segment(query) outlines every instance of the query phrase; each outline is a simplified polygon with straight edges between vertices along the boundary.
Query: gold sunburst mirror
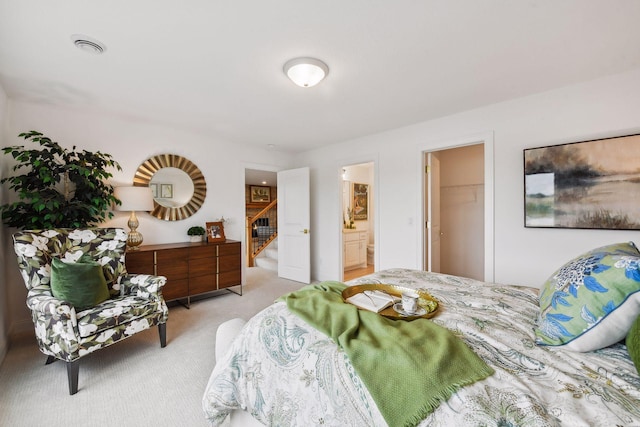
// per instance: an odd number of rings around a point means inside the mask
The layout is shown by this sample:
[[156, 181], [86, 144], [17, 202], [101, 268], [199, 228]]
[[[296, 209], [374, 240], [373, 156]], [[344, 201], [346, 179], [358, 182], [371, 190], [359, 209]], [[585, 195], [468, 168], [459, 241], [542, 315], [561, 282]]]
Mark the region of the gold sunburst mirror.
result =
[[181, 156], [172, 154], [163, 154], [151, 157], [140, 165], [134, 177], [134, 186], [151, 187], [154, 198], [154, 210], [149, 213], [162, 220], [171, 221], [183, 220], [191, 216], [201, 208], [206, 196], [206, 181], [200, 169], [189, 160]]

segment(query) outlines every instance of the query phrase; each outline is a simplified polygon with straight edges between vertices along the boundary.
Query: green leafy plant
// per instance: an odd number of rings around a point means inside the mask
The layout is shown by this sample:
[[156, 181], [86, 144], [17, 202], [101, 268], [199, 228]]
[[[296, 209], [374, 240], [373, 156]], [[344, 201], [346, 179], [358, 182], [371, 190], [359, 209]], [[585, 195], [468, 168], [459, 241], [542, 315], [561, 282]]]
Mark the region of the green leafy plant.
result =
[[18, 136], [40, 145], [42, 149], [28, 149], [24, 146], [11, 146], [2, 148], [5, 155], [10, 154], [18, 163], [11, 169], [22, 174], [1, 178], [0, 183], [9, 183], [9, 188], [17, 193], [19, 200], [0, 206], [3, 222], [9, 226], [25, 229], [73, 228], [96, 225], [113, 216], [111, 205], [121, 203], [113, 194], [113, 187], [106, 182], [112, 175], [107, 168], [122, 170], [119, 164], [108, 154], [99, 152], [77, 151], [75, 145], [70, 151], [37, 131], [29, 131]]
[[188, 229], [187, 234], [190, 236], [201, 236], [205, 235], [206, 232], [204, 228], [200, 226], [193, 226]]

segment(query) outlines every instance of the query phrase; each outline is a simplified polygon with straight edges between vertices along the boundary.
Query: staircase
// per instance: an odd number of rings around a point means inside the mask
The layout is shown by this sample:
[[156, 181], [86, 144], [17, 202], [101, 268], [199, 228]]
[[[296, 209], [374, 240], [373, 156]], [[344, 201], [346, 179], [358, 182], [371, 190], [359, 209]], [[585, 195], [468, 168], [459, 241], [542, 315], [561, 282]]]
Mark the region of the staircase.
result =
[[277, 272], [278, 270], [278, 242], [275, 238], [254, 260], [254, 266]]
[[266, 258], [270, 260], [262, 262], [264, 268], [269, 268], [265, 266], [270, 264], [273, 271], [273, 264], [277, 272], [277, 243], [276, 241], [278, 233], [277, 222], [277, 199], [275, 199], [263, 209], [253, 217], [246, 217], [247, 255], [247, 266], [250, 267], [254, 266], [259, 258]]

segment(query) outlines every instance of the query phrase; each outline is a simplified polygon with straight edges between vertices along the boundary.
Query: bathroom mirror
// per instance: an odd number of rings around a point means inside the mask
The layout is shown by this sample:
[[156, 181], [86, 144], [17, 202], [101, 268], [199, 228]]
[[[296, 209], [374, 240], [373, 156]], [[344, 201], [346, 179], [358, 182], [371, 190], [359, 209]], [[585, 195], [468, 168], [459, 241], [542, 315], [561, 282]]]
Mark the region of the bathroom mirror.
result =
[[134, 185], [151, 187], [154, 198], [154, 209], [150, 214], [162, 220], [174, 221], [188, 218], [200, 209], [206, 197], [206, 183], [204, 177], [198, 167], [190, 161], [182, 156], [170, 154], [164, 154], [152, 157], [141, 164], [134, 177]]

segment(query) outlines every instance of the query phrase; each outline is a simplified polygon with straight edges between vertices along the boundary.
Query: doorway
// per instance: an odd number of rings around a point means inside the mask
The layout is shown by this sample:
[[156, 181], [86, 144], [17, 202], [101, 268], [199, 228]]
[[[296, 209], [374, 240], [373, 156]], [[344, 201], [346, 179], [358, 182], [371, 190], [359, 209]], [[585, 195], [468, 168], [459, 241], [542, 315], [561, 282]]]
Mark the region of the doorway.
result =
[[426, 270], [481, 280], [485, 280], [485, 202], [485, 143], [479, 143], [460, 147], [443, 149], [424, 153], [426, 167], [425, 190], [425, 211], [427, 231], [425, 241], [425, 264]]
[[[278, 244], [277, 240], [269, 242], [269, 237], [277, 225], [277, 217], [262, 217], [250, 227], [245, 224], [245, 259], [247, 267], [258, 267], [277, 272], [278, 268]], [[254, 168], [245, 168], [245, 183], [244, 187], [245, 201], [245, 219], [247, 223], [265, 208], [273, 200], [277, 198], [277, 171]], [[250, 259], [253, 248], [262, 246], [266, 241], [267, 245], [254, 260]], [[262, 191], [269, 196], [260, 198], [252, 197], [252, 189]]]
[[367, 162], [342, 167], [342, 228], [341, 232], [343, 269], [343, 280], [349, 280], [375, 272], [375, 221], [374, 214], [375, 210], [374, 189], [374, 162]]
[[276, 171], [271, 168], [245, 167], [245, 254], [247, 267], [253, 266], [274, 271], [279, 277], [304, 283], [310, 283], [310, 200], [309, 167]]

